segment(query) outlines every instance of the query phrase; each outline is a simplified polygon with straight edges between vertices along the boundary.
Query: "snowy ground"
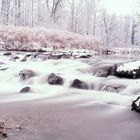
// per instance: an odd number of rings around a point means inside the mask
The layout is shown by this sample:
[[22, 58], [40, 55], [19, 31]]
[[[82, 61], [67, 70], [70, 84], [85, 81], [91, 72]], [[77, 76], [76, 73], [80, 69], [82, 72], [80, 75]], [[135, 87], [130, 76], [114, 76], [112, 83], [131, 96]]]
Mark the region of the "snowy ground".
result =
[[[134, 97], [135, 96], [140, 94], [140, 80], [138, 79], [133, 80], [129, 79], [121, 79], [114, 76], [102, 77], [97, 77], [98, 73], [100, 72], [98, 68], [105, 65], [110, 65], [122, 62], [127, 62], [134, 61], [134, 58], [114, 58], [97, 56], [89, 59], [58, 59], [60, 60], [45, 59], [41, 56], [36, 58], [29, 56], [26, 62], [21, 61], [27, 53], [21, 53], [15, 52], [10, 55], [2, 55], [5, 53], [1, 51], [0, 56], [0, 104], [1, 120], [6, 120], [11, 121], [17, 125], [21, 125], [24, 121], [23, 129], [18, 132], [12, 131], [8, 138], [12, 140], [19, 139], [25, 140], [30, 139], [43, 140], [47, 139], [52, 140], [85, 140], [88, 136], [88, 140], [100, 140], [105, 139], [112, 140], [139, 140], [140, 136], [139, 131], [140, 127], [139, 123], [140, 119], [137, 113], [131, 111], [131, 104]], [[60, 76], [64, 79], [64, 85], [49, 85], [47, 80], [50, 73], [54, 73]], [[78, 89], [70, 87], [71, 84], [74, 79], [78, 79], [88, 84], [88, 90]], [[24, 69], [32, 70], [36, 75], [25, 80], [21, 79], [19, 73]], [[20, 90], [25, 87], [29, 87], [32, 89], [27, 93], [20, 93]], [[14, 59], [15, 55], [19, 57], [19, 59]]]

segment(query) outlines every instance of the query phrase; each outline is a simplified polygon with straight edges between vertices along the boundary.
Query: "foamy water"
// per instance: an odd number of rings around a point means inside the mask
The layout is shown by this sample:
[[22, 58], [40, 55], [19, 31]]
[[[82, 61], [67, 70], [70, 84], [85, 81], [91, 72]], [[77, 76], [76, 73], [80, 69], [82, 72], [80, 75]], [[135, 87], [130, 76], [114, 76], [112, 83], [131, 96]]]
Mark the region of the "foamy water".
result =
[[[131, 61], [128, 59], [107, 59], [100, 57], [95, 57], [87, 60], [81, 59], [71, 59], [49, 60], [44, 60], [41, 58], [37, 58], [29, 57], [26, 62], [21, 62], [25, 55], [25, 53], [13, 53], [12, 56], [3, 56], [3, 52], [1, 52], [0, 57], [1, 62], [0, 65], [0, 103], [7, 102], [27, 101], [32, 100], [49, 101], [47, 102], [53, 101], [58, 102], [81, 101], [85, 100], [87, 104], [91, 104], [93, 100], [114, 104], [128, 106], [131, 102], [134, 96], [140, 93], [140, 79], [134, 80], [122, 79], [112, 76], [106, 77], [97, 77], [98, 70], [97, 68], [96, 73], [92, 73], [94, 69], [100, 66], [110, 64], [114, 64], [120, 62], [124, 62]], [[47, 81], [48, 77], [52, 72], [60, 76], [64, 79], [64, 84], [59, 86], [53, 85], [49, 85]], [[84, 90], [69, 87], [74, 79], [78, 79], [88, 84], [88, 90]], [[35, 76], [30, 78], [26, 80], [22, 80], [19, 75], [20, 71], [25, 70], [23, 69], [32, 70], [35, 74]], [[31, 91], [27, 93], [20, 93], [21, 88], [27, 87], [31, 87]], [[17, 60], [13, 60], [13, 56], [17, 56], [20, 58]], [[119, 90], [114, 90], [117, 86]]]

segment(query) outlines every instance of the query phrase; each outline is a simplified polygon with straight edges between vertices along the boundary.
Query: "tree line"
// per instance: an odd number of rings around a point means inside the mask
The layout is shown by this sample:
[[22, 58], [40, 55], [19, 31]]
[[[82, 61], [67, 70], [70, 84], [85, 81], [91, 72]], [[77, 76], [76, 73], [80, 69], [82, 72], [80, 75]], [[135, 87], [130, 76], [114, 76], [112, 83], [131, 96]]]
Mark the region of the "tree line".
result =
[[122, 16], [113, 15], [108, 13], [105, 8], [101, 7], [100, 0], [1, 0], [0, 7], [0, 24], [4, 25], [27, 26], [32, 27], [43, 26], [49, 28], [54, 28], [65, 29], [69, 31], [86, 35], [94, 36], [96, 38], [101, 42], [102, 42], [103, 46], [110, 47], [126, 47], [132, 45], [139, 45], [140, 41], [138, 37], [139, 19], [139, 15], [137, 11], [136, 16], [132, 16], [128, 15]]

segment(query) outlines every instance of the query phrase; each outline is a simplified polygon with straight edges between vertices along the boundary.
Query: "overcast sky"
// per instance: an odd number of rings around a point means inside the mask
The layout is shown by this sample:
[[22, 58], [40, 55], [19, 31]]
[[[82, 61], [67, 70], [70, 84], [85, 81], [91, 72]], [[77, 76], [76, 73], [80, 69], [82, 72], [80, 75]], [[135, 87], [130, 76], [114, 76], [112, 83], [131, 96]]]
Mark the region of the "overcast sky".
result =
[[101, 0], [103, 5], [107, 10], [109, 12], [114, 14], [114, 13], [119, 15], [120, 14], [126, 15], [134, 13], [133, 12], [133, 10], [136, 4], [136, 0]]

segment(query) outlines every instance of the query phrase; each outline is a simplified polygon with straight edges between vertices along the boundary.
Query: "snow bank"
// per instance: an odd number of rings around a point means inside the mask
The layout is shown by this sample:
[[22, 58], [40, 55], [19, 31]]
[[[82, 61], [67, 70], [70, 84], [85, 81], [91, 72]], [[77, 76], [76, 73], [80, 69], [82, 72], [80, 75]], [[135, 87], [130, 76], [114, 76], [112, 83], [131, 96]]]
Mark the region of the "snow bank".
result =
[[140, 61], [135, 61], [133, 62], [125, 63], [119, 66], [117, 70], [117, 71], [121, 72], [119, 71], [132, 71], [140, 68]]
[[52, 49], [58, 50], [63, 49], [61, 50], [68, 49], [80, 49], [78, 48], [87, 49], [94, 49], [99, 47], [99, 43], [93, 38], [73, 33], [72, 32], [55, 30], [42, 28], [31, 28], [23, 27], [5, 26], [0, 26], [0, 47], [1, 49], [16, 50], [32, 51], [39, 50], [54, 50]]

